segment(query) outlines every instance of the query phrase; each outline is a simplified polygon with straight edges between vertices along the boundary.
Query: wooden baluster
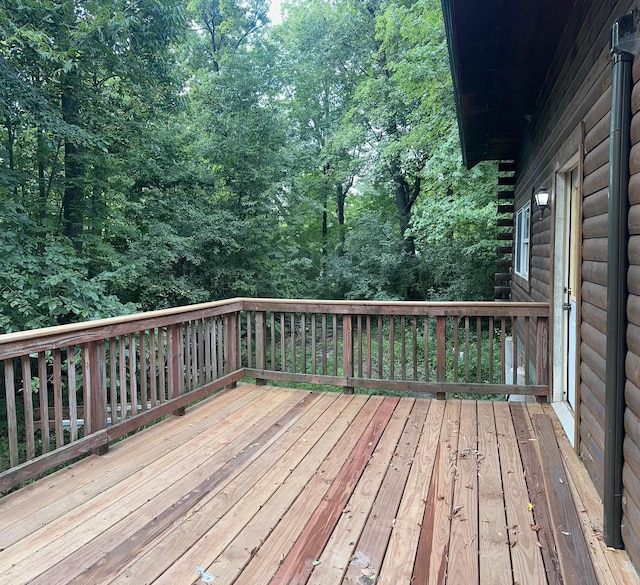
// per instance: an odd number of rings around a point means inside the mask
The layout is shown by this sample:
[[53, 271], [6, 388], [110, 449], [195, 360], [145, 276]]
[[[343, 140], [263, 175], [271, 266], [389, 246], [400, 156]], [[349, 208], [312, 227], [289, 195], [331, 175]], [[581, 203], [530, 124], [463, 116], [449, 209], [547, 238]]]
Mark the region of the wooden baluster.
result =
[[167, 327], [167, 383], [168, 399], [173, 399], [179, 395], [179, 388], [180, 386], [178, 378], [180, 374], [179, 369], [179, 353], [176, 325], [171, 325]]
[[149, 387], [151, 406], [152, 408], [158, 405], [157, 388], [157, 374], [156, 351], [156, 330], [152, 328], [149, 332], [149, 381], [150, 385]]
[[55, 349], [53, 352], [53, 380], [54, 402], [54, 413], [56, 444], [56, 448], [60, 447], [64, 445], [63, 412], [62, 381], [62, 361], [60, 349]]
[[206, 382], [210, 382], [215, 378], [213, 372], [213, 350], [214, 352], [212, 341], [212, 321], [210, 317], [205, 320], [204, 342], [205, 350], [205, 370]]
[[412, 354], [413, 376], [411, 380], [418, 381], [418, 370], [417, 347], [417, 316], [412, 316]]
[[10, 466], [15, 467], [20, 463], [19, 458], [17, 414], [15, 388], [13, 359], [6, 359], [4, 362], [5, 386], [7, 417], [9, 445], [9, 450]]
[[401, 378], [404, 382], [406, 379], [406, 319], [405, 315], [400, 316], [401, 338]]
[[344, 394], [354, 394], [354, 387], [349, 384], [349, 379], [353, 378], [354, 370], [354, 355], [353, 328], [352, 315], [343, 315], [342, 319], [343, 333], [343, 374], [347, 381], [347, 385], [344, 390]]
[[395, 377], [395, 319], [394, 315], [389, 315], [389, 362], [390, 360], [389, 369], [389, 379], [394, 381]]
[[366, 375], [367, 379], [372, 377], [372, 354], [371, 331], [371, 316], [367, 314], [366, 319]]
[[479, 315], [476, 319], [476, 331], [477, 339], [476, 343], [477, 347], [477, 383], [481, 383], [482, 381], [482, 319]]
[[488, 329], [489, 337], [489, 383], [492, 384], [494, 383], [494, 318], [492, 315], [489, 319], [489, 331]]
[[199, 377], [200, 367], [200, 363], [198, 347], [198, 335], [199, 321], [195, 321], [191, 323], [191, 355], [192, 379], [191, 390], [194, 390], [202, 384]]
[[148, 394], [147, 371], [147, 361], [146, 357], [147, 353], [146, 345], [147, 336], [145, 330], [140, 331], [139, 354], [140, 382], [140, 396], [142, 413], [148, 409], [149, 398]]
[[188, 322], [184, 324], [184, 343], [183, 348], [184, 354], [184, 367], [185, 391], [188, 392], [193, 386], [193, 365], [191, 343], [192, 345], [192, 338], [191, 334], [192, 328], [192, 324]]
[[246, 332], [247, 340], [247, 368], [253, 368], [253, 317], [251, 311], [246, 311], [247, 321], [247, 334]]
[[456, 384], [459, 380], [459, 376], [458, 372], [459, 366], [459, 318], [457, 315], [453, 317], [453, 379]]
[[23, 392], [24, 414], [26, 442], [26, 451], [28, 460], [35, 458], [35, 435], [33, 411], [33, 395], [31, 385], [31, 365], [29, 355], [22, 355], [22, 372]]
[[302, 369], [302, 373], [305, 374], [307, 373], [307, 335], [306, 318], [306, 314], [302, 312], [301, 317], [301, 328], [302, 340], [301, 349]]
[[205, 339], [206, 335], [205, 326], [205, 322], [202, 318], [197, 321], [197, 337], [198, 359], [198, 375], [199, 385], [202, 386], [206, 384], [205, 351]]
[[[437, 381], [441, 383], [446, 381], [446, 316], [436, 316], [436, 342], [437, 364]], [[435, 396], [439, 399], [445, 399], [446, 395], [444, 392], [438, 392]]]
[[69, 412], [70, 420], [70, 442], [75, 442], [78, 438], [78, 423], [77, 398], [75, 355], [75, 348], [71, 346], [67, 349], [68, 387]]
[[338, 336], [337, 315], [333, 314], [332, 320], [332, 324], [333, 354], [333, 375], [336, 376], [338, 375]]
[[524, 342], [525, 348], [524, 381], [524, 385], [529, 385], [530, 381], [530, 319], [527, 315], [524, 318]]
[[362, 377], [363, 355], [362, 322], [362, 315], [357, 315], [357, 356], [358, 356], [357, 360], [358, 364], [357, 371], [357, 376], [361, 378]]
[[282, 372], [287, 372], [286, 349], [286, 343], [285, 341], [286, 337], [285, 314], [281, 312], [280, 317], [280, 367]]
[[217, 328], [217, 377], [221, 377], [225, 374], [224, 363], [224, 355], [223, 342], [224, 338], [223, 333], [223, 319], [219, 317], [216, 318]]
[[326, 314], [322, 313], [322, 337], [321, 342], [322, 346], [321, 350], [322, 360], [322, 374], [325, 375], [327, 374], [327, 352], [328, 348], [327, 335], [327, 323]]
[[83, 435], [86, 436], [93, 432], [92, 417], [92, 412], [94, 408], [93, 403], [93, 393], [95, 382], [92, 381], [92, 376], [91, 365], [90, 344], [82, 344], [80, 348], [81, 362], [81, 368], [83, 379], [83, 406], [84, 430]]
[[131, 333], [128, 340], [129, 344], [129, 381], [131, 409], [131, 415], [132, 417], [137, 415], [138, 396], [137, 372], [137, 355], [135, 334]]
[[[548, 331], [548, 318], [544, 317], [538, 317], [537, 321], [536, 338], [536, 383], [540, 385], [546, 385], [549, 383], [548, 372], [549, 354]], [[548, 401], [551, 401], [551, 390], [549, 389]]]
[[165, 357], [167, 353], [165, 349], [168, 336], [166, 329], [162, 328], [163, 329], [158, 328], [158, 372], [159, 376], [158, 383], [159, 387], [158, 388], [160, 403], [165, 403], [167, 395], [166, 388], [166, 379], [168, 367], [167, 362]]
[[383, 334], [384, 324], [382, 315], [378, 315], [377, 326], [378, 340], [378, 379], [383, 379]]
[[[238, 352], [237, 333], [238, 313], [231, 313], [224, 316], [225, 334], [225, 352], [226, 356], [225, 363], [226, 365], [225, 374], [233, 373], [238, 367]], [[227, 386], [231, 388], [236, 386], [236, 382], [232, 382]]]
[[465, 382], [469, 383], [470, 381], [470, 337], [470, 317], [466, 315], [465, 320]]
[[295, 317], [295, 313], [291, 313], [290, 320], [290, 332], [291, 354], [291, 370], [294, 374], [297, 370], [296, 349], [296, 334]]
[[[267, 366], [266, 362], [267, 358], [267, 342], [266, 319], [266, 312], [255, 312], [255, 335], [256, 357], [256, 368], [259, 370], [266, 370]], [[263, 378], [259, 378], [255, 380], [257, 385], [265, 385], [267, 380]]]
[[50, 436], [49, 413], [48, 385], [47, 366], [45, 352], [39, 352], [38, 357], [39, 398], [40, 408], [40, 423], [42, 447], [42, 452], [47, 453], [50, 449]]
[[109, 340], [109, 401], [111, 413], [111, 424], [115, 424], [117, 420], [117, 352], [116, 341], [114, 337], [110, 337]]
[[275, 313], [271, 311], [270, 318], [270, 331], [271, 353], [271, 370], [276, 370], [276, 337], [275, 317]]
[[501, 383], [504, 384], [506, 383], [506, 318], [501, 316], [500, 344], [501, 348]]
[[424, 317], [423, 327], [424, 355], [424, 361], [425, 381], [428, 382], [430, 381], [430, 373], [429, 350], [429, 317], [428, 315]]
[[519, 319], [516, 317], [512, 317], [512, 333], [513, 353], [512, 357], [513, 361], [512, 366], [512, 377], [511, 384], [517, 384], [518, 358], [518, 346], [517, 342], [518, 336], [518, 327]]
[[317, 315], [312, 313], [311, 318], [311, 339], [312, 343], [311, 350], [312, 354], [311, 358], [312, 370], [311, 374], [317, 374], [317, 330], [316, 332], [317, 324]]

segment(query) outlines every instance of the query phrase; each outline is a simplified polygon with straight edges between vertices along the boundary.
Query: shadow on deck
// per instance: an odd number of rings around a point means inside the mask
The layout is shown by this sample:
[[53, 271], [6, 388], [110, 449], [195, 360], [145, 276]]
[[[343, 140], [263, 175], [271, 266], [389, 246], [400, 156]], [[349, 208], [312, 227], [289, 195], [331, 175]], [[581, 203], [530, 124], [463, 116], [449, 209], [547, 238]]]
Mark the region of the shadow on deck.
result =
[[102, 457], [92, 456], [0, 499], [0, 582], [9, 584], [118, 583], [193, 584], [342, 583], [375, 584], [429, 583], [546, 584], [637, 583], [625, 553], [606, 550], [601, 543], [593, 489], [569, 445], [554, 429], [558, 424], [551, 410], [541, 404], [421, 399], [314, 392], [244, 384], [191, 407], [185, 417], [173, 417], [116, 444]]

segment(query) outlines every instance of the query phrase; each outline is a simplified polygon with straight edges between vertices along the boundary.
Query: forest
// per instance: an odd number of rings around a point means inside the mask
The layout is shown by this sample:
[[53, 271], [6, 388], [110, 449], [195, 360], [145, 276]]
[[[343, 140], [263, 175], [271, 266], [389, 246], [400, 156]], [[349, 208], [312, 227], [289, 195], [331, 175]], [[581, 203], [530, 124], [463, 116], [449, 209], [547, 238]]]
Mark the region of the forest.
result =
[[446, 42], [439, 0], [294, 0], [281, 6], [282, 17], [269, 22], [269, 0], [0, 0], [0, 333], [239, 296], [293, 298], [428, 300], [480, 300], [492, 298], [495, 249], [497, 173], [494, 165], [483, 163], [468, 171], [462, 165]]

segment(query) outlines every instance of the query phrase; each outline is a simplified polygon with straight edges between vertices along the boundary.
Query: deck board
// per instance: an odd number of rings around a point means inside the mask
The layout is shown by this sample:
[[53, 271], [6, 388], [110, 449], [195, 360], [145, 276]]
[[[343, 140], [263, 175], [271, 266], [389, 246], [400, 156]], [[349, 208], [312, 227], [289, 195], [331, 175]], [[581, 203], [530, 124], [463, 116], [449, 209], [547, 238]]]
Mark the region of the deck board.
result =
[[[327, 393], [242, 384], [189, 408], [185, 416], [170, 418], [112, 446], [104, 457], [92, 456], [0, 499], [0, 584], [202, 584], [197, 568], [214, 576], [216, 585], [304, 584], [322, 585], [427, 583], [546, 584], [572, 581], [578, 567], [596, 583], [585, 539], [575, 539], [562, 551], [563, 563], [545, 567], [541, 543], [531, 525], [546, 513], [550, 534], [571, 520], [572, 532], [588, 523], [576, 511], [568, 487], [571, 477], [565, 472], [562, 493], [539, 482], [541, 452], [536, 432], [544, 432], [556, 475], [564, 461], [550, 432], [552, 421], [542, 410], [480, 401], [450, 401]], [[553, 513], [546, 508], [555, 497]]]

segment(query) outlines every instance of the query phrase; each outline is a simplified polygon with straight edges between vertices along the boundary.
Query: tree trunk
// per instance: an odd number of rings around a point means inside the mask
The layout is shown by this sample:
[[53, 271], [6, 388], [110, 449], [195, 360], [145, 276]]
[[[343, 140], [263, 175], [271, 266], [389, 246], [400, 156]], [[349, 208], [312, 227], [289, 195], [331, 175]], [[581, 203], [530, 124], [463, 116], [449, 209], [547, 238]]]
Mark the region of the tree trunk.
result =
[[[82, 251], [82, 236], [84, 220], [84, 194], [81, 182], [82, 177], [81, 148], [74, 143], [67, 140], [64, 146], [64, 168], [65, 180], [62, 204], [63, 232], [71, 241], [77, 251]], [[62, 97], [62, 109], [64, 121], [70, 125], [77, 125], [79, 116], [79, 106], [75, 96], [75, 89], [72, 82], [66, 87]]]
[[325, 189], [324, 194], [322, 220], [322, 233], [321, 256], [321, 277], [323, 278], [326, 276], [328, 244], [328, 199], [327, 192]]
[[414, 257], [416, 250], [414, 237], [410, 235], [407, 236], [406, 233], [410, 225], [412, 208], [415, 199], [407, 182], [398, 170], [394, 174], [394, 181], [396, 185], [395, 194], [396, 203], [401, 235], [403, 239], [404, 250], [409, 256]]
[[344, 255], [345, 233], [345, 215], [344, 210], [347, 191], [342, 183], [336, 183], [336, 200], [339, 242], [338, 253], [340, 256]]
[[38, 221], [43, 225], [46, 218], [47, 196], [47, 183], [45, 173], [45, 149], [44, 132], [41, 128], [37, 128], [37, 154], [38, 176], [38, 192], [39, 196], [38, 215]]
[[[7, 138], [7, 149], [8, 153], [9, 167], [11, 171], [15, 171], [15, 156], [14, 151], [15, 135], [13, 126], [10, 119], [8, 117], [6, 120]], [[13, 194], [15, 203], [18, 203], [18, 192], [17, 185], [14, 184], [13, 190]]]

